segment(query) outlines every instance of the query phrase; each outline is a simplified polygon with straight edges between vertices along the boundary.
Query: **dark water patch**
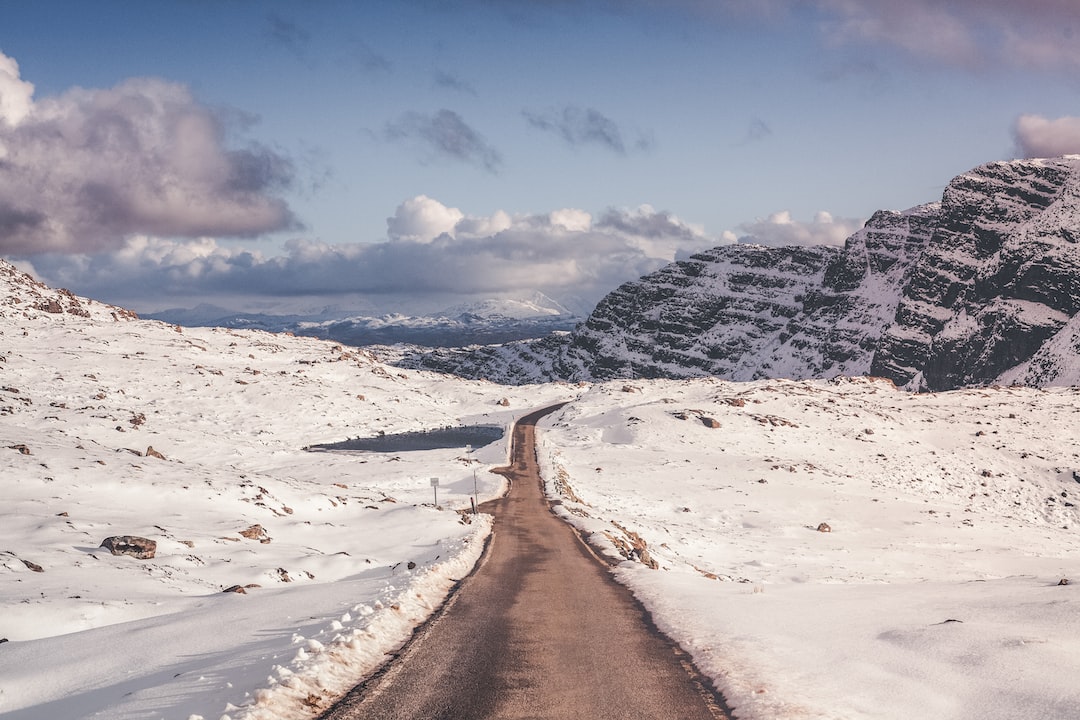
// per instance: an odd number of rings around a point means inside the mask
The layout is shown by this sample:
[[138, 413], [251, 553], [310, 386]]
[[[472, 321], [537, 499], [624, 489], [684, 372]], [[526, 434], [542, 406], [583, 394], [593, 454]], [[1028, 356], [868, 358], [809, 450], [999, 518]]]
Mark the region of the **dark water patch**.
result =
[[342, 450], [376, 452], [400, 452], [456, 448], [463, 448], [467, 445], [481, 447], [501, 439], [505, 433], [502, 426], [486, 425], [437, 428], [428, 430], [393, 434], [380, 434], [374, 437], [352, 438], [340, 442], [308, 446], [308, 450]]

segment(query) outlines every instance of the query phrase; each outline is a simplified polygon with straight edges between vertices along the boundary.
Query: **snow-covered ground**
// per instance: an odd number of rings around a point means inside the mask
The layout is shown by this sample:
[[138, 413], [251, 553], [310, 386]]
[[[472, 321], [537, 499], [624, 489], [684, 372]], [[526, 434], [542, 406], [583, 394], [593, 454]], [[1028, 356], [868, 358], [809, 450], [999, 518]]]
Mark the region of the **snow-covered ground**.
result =
[[808, 718], [1062, 719], [1080, 717], [1080, 400], [1080, 389], [1001, 388], [921, 395], [898, 392], [886, 381], [859, 379], [828, 382], [767, 381], [741, 384], [709, 380], [615, 383], [596, 387], [548, 421], [539, 453], [551, 494], [562, 499], [562, 512], [614, 556], [627, 551], [638, 561], [642, 544], [657, 568], [626, 560], [614, 571], [649, 607], [659, 626], [682, 644], [726, 695], [740, 720]]
[[[485, 517], [463, 524], [476, 468], [481, 500], [498, 495], [504, 481], [487, 470], [506, 462], [506, 439], [467, 454], [460, 448], [392, 454], [346, 454], [303, 451], [308, 444], [459, 424], [508, 424], [527, 409], [574, 395], [568, 386], [513, 388], [386, 368], [363, 353], [322, 341], [256, 332], [181, 328], [131, 318], [120, 310], [35, 285], [0, 262], [0, 639], [0, 716], [6, 720], [291, 718], [310, 716], [380, 662], [440, 603], [453, 583], [471, 570], [490, 527]], [[105, 537], [139, 536], [157, 542], [153, 559], [114, 556], [100, 546]], [[439, 510], [433, 506], [432, 477], [439, 477]], [[246, 585], [244, 594], [221, 590]]]
[[[501, 491], [502, 479], [486, 471], [506, 460], [505, 439], [466, 455], [461, 448], [391, 454], [308, 453], [303, 447], [355, 437], [464, 424], [507, 424], [528, 409], [570, 399], [572, 403], [542, 425], [540, 461], [560, 511], [612, 554], [632, 556], [615, 570], [728, 697], [740, 720], [1080, 717], [1080, 472], [1080, 390], [1006, 388], [911, 396], [877, 380], [729, 383], [709, 379], [511, 388], [389, 368], [360, 351], [316, 340], [248, 331], [176, 329], [34, 284], [0, 262], [0, 639], [0, 716], [3, 720], [308, 718], [396, 647], [473, 566], [490, 526], [484, 517], [463, 524], [476, 468], [481, 500]], [[120, 534], [155, 540], [154, 559], [113, 556], [99, 544]], [[434, 507], [430, 477], [440, 477], [439, 508]]]

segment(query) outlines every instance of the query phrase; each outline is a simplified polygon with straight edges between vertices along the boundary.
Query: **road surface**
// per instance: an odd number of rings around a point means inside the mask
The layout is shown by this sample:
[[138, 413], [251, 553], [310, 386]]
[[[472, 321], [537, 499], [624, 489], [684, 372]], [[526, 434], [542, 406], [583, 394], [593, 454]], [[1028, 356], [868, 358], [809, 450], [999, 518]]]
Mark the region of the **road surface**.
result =
[[544, 409], [521, 419], [514, 428], [512, 465], [503, 471], [512, 484], [507, 496], [481, 506], [495, 517], [493, 539], [477, 570], [465, 580], [440, 612], [419, 631], [396, 659], [325, 713], [321, 720], [462, 720], [547, 718], [561, 720], [630, 720], [634, 719], [711, 720], [725, 717], [721, 699], [703, 686], [685, 654], [657, 631], [646, 613], [625, 587], [619, 585], [568, 525], [552, 514], [542, 494], [533, 442], [535, 421], [557, 408]]

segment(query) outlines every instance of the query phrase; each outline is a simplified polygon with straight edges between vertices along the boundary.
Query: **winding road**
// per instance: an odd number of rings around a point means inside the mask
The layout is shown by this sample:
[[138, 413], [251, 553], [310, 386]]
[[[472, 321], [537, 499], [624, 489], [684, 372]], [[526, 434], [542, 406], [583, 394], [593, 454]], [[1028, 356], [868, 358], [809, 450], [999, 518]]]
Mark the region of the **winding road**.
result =
[[543, 496], [535, 455], [534, 432], [537, 420], [562, 406], [553, 406], [524, 417], [514, 427], [511, 466], [500, 470], [512, 483], [508, 495], [481, 507], [495, 517], [493, 538], [476, 571], [465, 579], [437, 615], [420, 629], [398, 657], [321, 716], [321, 720], [464, 720], [546, 718], [562, 720], [707, 719], [726, 718], [721, 699], [705, 686], [684, 652], [656, 630], [647, 613], [624, 586], [618, 584], [570, 526], [552, 514]]

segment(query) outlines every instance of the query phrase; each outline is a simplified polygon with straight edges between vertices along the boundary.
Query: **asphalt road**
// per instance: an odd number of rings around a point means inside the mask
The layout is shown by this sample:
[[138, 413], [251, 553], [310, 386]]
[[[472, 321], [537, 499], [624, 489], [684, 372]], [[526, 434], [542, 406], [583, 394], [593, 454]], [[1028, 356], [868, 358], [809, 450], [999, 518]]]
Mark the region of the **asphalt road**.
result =
[[606, 566], [597, 560], [568, 525], [551, 514], [541, 490], [533, 441], [536, 420], [557, 408], [548, 408], [521, 419], [514, 430], [513, 463], [504, 473], [512, 483], [508, 496], [481, 507], [495, 516], [493, 539], [478, 569], [463, 582], [442, 610], [418, 632], [395, 660], [324, 714], [321, 720], [460, 720], [545, 718], [563, 720], [623, 720], [642, 719], [713, 720], [727, 717], [721, 709], [722, 700], [701, 685], [686, 655], [656, 630], [647, 614], [627, 590], [612, 579]]

